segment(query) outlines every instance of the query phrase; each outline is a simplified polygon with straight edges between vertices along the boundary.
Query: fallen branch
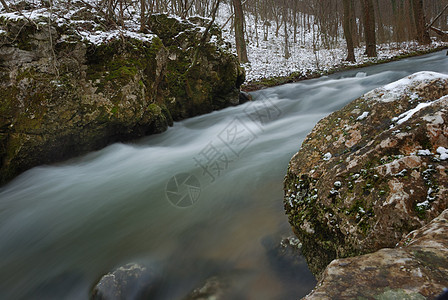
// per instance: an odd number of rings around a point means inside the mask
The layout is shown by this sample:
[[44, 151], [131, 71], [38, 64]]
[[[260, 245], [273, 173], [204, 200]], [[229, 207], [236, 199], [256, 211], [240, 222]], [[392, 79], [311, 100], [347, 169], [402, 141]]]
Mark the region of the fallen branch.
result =
[[430, 29], [432, 30], [441, 37], [443, 41], [448, 40], [448, 32], [446, 31], [444, 31], [440, 29], [433, 26], [431, 26]]
[[448, 3], [442, 10], [427, 26], [428, 29], [432, 27], [437, 20], [443, 15], [444, 11], [448, 8]]

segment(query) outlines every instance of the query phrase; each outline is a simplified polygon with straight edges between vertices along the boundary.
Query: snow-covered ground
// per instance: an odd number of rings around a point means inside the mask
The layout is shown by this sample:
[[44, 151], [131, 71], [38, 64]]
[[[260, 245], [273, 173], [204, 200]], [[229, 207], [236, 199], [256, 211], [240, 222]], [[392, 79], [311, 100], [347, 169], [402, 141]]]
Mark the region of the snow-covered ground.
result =
[[[260, 19], [256, 25], [255, 18], [252, 14], [246, 12], [246, 34], [248, 58], [250, 62], [245, 65], [247, 82], [255, 81], [265, 78], [287, 76], [294, 72], [306, 76], [317, 71], [327, 71], [338, 67], [356, 65], [394, 57], [419, 50], [425, 50], [441, 46], [448, 46], [448, 44], [435, 40], [431, 46], [419, 46], [416, 42], [412, 41], [399, 44], [394, 43], [378, 45], [378, 58], [369, 58], [363, 54], [365, 50], [361, 47], [355, 49], [356, 63], [349, 63], [344, 61], [346, 55], [345, 43], [341, 31], [334, 49], [325, 49], [317, 31], [308, 30], [299, 26], [298, 31], [301, 37], [300, 42], [292, 43], [292, 27], [289, 26], [288, 36], [289, 52], [291, 56], [287, 60], [284, 56], [285, 46], [284, 26], [280, 27], [278, 36], [275, 35], [274, 24], [269, 30], [267, 41], [263, 40], [263, 25]], [[54, 1], [52, 9], [38, 7], [38, 1], [29, 0], [35, 8], [12, 13], [0, 12], [0, 18], [11, 19], [18, 19], [23, 18], [35, 21], [37, 23], [49, 20], [59, 24], [74, 24], [79, 34], [89, 42], [95, 44], [103, 43], [116, 38], [127, 36], [148, 41], [152, 39], [153, 35], [138, 33], [139, 27], [139, 18], [138, 7], [128, 6], [124, 12], [125, 26], [106, 32], [101, 30], [98, 25], [92, 21], [79, 20], [77, 15], [81, 15], [88, 11], [97, 17], [98, 22], [106, 21], [95, 10], [95, 0], [73, 0], [70, 8], [65, 1]], [[222, 3], [215, 21], [222, 27], [224, 39], [232, 44], [232, 50], [236, 53], [233, 32], [229, 18], [232, 12], [230, 4]], [[15, 3], [15, 0], [7, 0], [7, 3]], [[4, 34], [4, 30], [0, 30], [0, 34]]]
[[[442, 46], [448, 46], [448, 43], [444, 43], [440, 41], [434, 40], [431, 46], [420, 46], [416, 41], [405, 42], [398, 44], [394, 43], [388, 44], [381, 44], [377, 46], [378, 58], [369, 58], [364, 54], [365, 50], [364, 47], [356, 48], [355, 51], [356, 63], [349, 63], [343, 60], [347, 57], [346, 46], [342, 29], [338, 38], [338, 43], [336, 49], [325, 49], [323, 46], [323, 41], [316, 32], [313, 32], [301, 27], [298, 28], [298, 33], [304, 37], [300, 43], [293, 43], [293, 37], [292, 26], [288, 26], [289, 48], [290, 58], [285, 60], [284, 53], [285, 43], [284, 26], [280, 26], [278, 37], [275, 34], [274, 23], [269, 30], [268, 40], [264, 42], [263, 35], [263, 25], [260, 19], [256, 25], [254, 16], [250, 14], [246, 14], [247, 50], [250, 63], [244, 65], [246, 70], [246, 81], [256, 81], [265, 78], [281, 76], [287, 76], [294, 72], [296, 72], [305, 76], [317, 71], [325, 71], [347, 65], [357, 65], [391, 58], [412, 52], [434, 48]], [[223, 24], [226, 22], [231, 12], [231, 8], [227, 5], [222, 5], [217, 20], [218, 23]], [[223, 37], [232, 44], [232, 49], [235, 49], [235, 42], [230, 27], [231, 22], [228, 22], [223, 29]], [[258, 32], [258, 44], [257, 46], [256, 29]]]

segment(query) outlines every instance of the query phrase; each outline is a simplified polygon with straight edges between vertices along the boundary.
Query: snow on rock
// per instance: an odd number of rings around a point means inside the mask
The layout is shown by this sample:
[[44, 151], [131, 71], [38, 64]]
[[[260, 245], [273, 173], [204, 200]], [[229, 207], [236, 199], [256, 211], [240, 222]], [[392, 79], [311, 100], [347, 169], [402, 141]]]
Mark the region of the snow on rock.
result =
[[447, 160], [448, 158], [448, 149], [447, 149], [443, 147], [438, 147], [436, 151], [440, 154], [440, 160]]
[[332, 158], [332, 154], [329, 152], [328, 152], [324, 154], [323, 159], [324, 161], [328, 161]]
[[417, 155], [422, 156], [428, 156], [432, 155], [431, 151], [427, 149], [423, 150], [418, 150]]
[[414, 108], [410, 110], [403, 113], [397, 117], [395, 117], [391, 120], [394, 122], [397, 122], [397, 124], [401, 124], [407, 121], [408, 120], [416, 113], [420, 110], [432, 104], [432, 102], [429, 102], [425, 103], [420, 103]]
[[124, 30], [111, 30], [106, 32], [102, 31], [89, 32], [83, 31], [79, 32], [82, 37], [90, 43], [96, 45], [100, 45], [113, 40], [118, 39], [122, 37], [127, 37], [143, 41], [144, 42], [151, 42], [153, 37], [156, 36], [152, 34], [148, 34], [133, 32], [128, 30], [122, 31]]
[[370, 112], [365, 111], [367, 112], [363, 112], [360, 116], [358, 116], [356, 120], [363, 120], [368, 117], [369, 113]]
[[[385, 102], [391, 102], [397, 100], [401, 97], [405, 95], [414, 87], [424, 82], [427, 83], [434, 80], [448, 79], [448, 75], [440, 73], [427, 71], [421, 71], [423, 72], [418, 72], [379, 88], [373, 90], [365, 95], [366, 99], [374, 98], [378, 101]], [[411, 94], [413, 99], [412, 100], [416, 99], [416, 94]]]

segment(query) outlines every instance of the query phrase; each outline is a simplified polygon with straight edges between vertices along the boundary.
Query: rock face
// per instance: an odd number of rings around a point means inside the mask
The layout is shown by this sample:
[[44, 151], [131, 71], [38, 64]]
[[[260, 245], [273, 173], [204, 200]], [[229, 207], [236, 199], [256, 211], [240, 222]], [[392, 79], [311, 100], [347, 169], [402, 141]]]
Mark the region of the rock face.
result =
[[445, 210], [442, 214], [427, 225], [418, 230], [414, 231], [404, 238], [395, 249], [382, 249], [374, 253], [356, 257], [334, 260], [326, 269], [321, 280], [314, 291], [304, 299], [310, 300], [315, 299], [421, 299], [433, 299], [443, 291], [448, 285], [448, 210]]
[[[238, 104], [239, 87], [244, 80], [244, 71], [222, 41], [219, 29], [213, 26], [205, 42], [199, 47], [202, 36], [200, 24], [207, 21], [198, 17], [183, 21], [157, 14], [148, 21], [148, 26], [161, 36], [153, 35], [151, 39], [138, 39], [131, 36], [119, 35], [102, 43], [92, 43], [79, 34], [76, 27], [52, 22], [48, 25], [48, 18], [33, 20], [18, 17], [10, 19], [0, 17], [0, 185], [20, 173], [36, 165], [54, 162], [97, 149], [114, 142], [123, 141], [166, 130], [174, 121]], [[92, 26], [93, 21], [84, 21], [83, 26]], [[196, 64], [192, 65], [194, 55]], [[169, 27], [171, 31], [164, 31]]]
[[[354, 256], [374, 252], [382, 248], [394, 247], [406, 234], [427, 224], [447, 208], [448, 198], [448, 112], [448, 76], [429, 72], [421, 72], [368, 93], [343, 108], [320, 121], [304, 141], [300, 150], [291, 160], [285, 180], [285, 209], [295, 233], [303, 245], [302, 250], [313, 273], [319, 278], [325, 267], [334, 259]], [[388, 249], [377, 255], [389, 255]]]

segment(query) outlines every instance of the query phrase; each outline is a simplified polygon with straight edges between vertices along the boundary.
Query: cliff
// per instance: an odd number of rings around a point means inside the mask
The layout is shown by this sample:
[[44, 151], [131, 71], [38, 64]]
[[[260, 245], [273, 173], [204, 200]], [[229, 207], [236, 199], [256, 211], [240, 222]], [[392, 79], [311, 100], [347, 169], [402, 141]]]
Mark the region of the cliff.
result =
[[153, 32], [139, 33], [118, 29], [106, 31], [102, 29], [101, 20], [89, 9], [82, 7], [70, 16], [70, 20], [34, 11], [28, 15], [22, 12], [0, 15], [0, 185], [24, 171], [37, 165], [51, 163], [98, 149], [114, 142], [124, 141], [163, 131], [175, 121], [238, 104], [239, 87], [244, 80], [244, 72], [223, 41], [218, 27], [213, 26], [203, 42], [204, 26], [210, 21], [198, 17], [182, 20], [164, 15], [154, 15], [148, 20], [147, 27]]

